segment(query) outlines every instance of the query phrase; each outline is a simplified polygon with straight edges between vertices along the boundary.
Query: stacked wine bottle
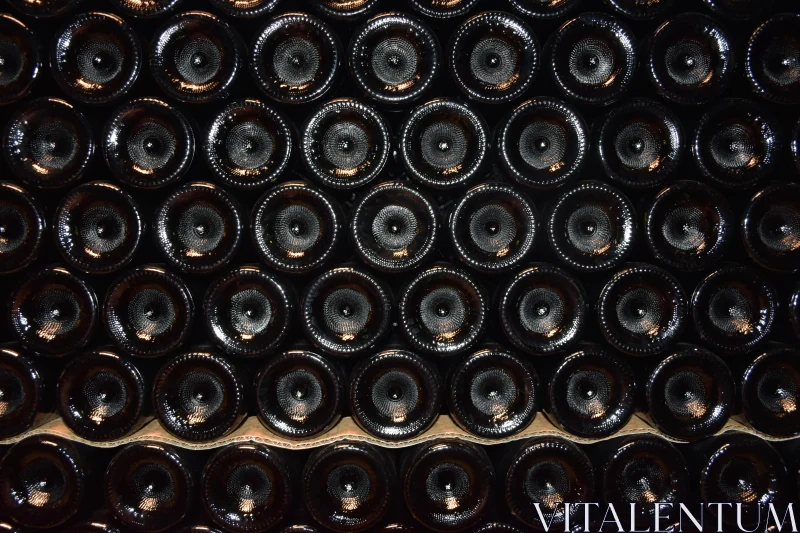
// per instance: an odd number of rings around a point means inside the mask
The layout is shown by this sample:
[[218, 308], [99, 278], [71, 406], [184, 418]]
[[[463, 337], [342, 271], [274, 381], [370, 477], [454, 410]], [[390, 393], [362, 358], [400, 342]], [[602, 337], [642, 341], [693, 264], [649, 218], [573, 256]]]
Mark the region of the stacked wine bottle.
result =
[[771, 0], [475, 0], [355, 0], [8, 0], [0, 24], [0, 300], [7, 304], [0, 330], [0, 530], [95, 531], [466, 531], [593, 530], [609, 522], [606, 514], [563, 503], [621, 503], [624, 528], [673, 526], [680, 517], [650, 504], [741, 503], [739, 515], [711, 509], [707, 523], [756, 528], [770, 504], [780, 510], [800, 497], [796, 454], [800, 422], [800, 13]]

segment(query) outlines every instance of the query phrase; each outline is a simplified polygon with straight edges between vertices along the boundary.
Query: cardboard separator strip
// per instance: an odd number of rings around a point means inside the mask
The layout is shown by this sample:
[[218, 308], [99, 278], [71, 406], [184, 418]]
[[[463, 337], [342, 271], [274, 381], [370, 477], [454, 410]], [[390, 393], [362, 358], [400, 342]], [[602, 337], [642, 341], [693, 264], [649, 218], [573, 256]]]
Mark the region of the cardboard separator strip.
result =
[[[210, 442], [190, 442], [178, 439], [167, 432], [156, 418], [135, 433], [122, 439], [104, 442], [88, 441], [76, 435], [59, 419], [51, 420], [12, 438], [0, 441], [0, 445], [11, 445], [33, 435], [53, 435], [94, 447], [111, 448], [139, 441], [155, 441], [186, 449], [201, 450], [217, 448], [236, 443], [255, 442], [283, 449], [304, 449], [315, 448], [343, 441], [360, 441], [386, 448], [403, 448], [442, 438], [457, 438], [483, 445], [494, 445], [544, 436], [562, 437], [580, 444], [589, 444], [615, 438], [643, 434], [660, 436], [676, 443], [684, 442], [664, 434], [650, 424], [645, 415], [636, 413], [620, 431], [608, 437], [597, 439], [590, 439], [574, 436], [553, 425], [541, 411], [529, 426], [517, 434], [501, 439], [488, 439], [471, 434], [461, 428], [447, 415], [441, 415], [427, 431], [415, 437], [401, 441], [388, 441], [372, 436], [359, 427], [351, 417], [345, 417], [328, 432], [307, 440], [292, 440], [272, 432], [262, 425], [256, 416], [248, 417], [240, 427], [225, 437]], [[777, 438], [757, 431], [749, 425], [743, 417], [733, 416], [717, 434], [739, 431], [754, 435], [770, 441], [790, 440], [792, 438]]]

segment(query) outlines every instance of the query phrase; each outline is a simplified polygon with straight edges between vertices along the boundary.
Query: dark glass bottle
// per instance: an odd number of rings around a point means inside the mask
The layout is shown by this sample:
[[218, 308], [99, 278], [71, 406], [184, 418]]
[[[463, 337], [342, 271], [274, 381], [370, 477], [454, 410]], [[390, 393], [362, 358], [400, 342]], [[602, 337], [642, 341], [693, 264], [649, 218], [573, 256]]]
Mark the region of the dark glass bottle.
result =
[[772, 345], [755, 357], [745, 370], [741, 379], [741, 403], [745, 416], [750, 424], [757, 430], [774, 437], [793, 437], [800, 434], [800, 412], [797, 408], [800, 404], [800, 358], [796, 348], [789, 345]]
[[302, 478], [302, 492], [306, 507], [315, 521], [327, 530], [338, 532], [365, 531], [377, 525], [386, 516], [396, 497], [396, 479], [394, 464], [381, 450], [365, 443], [345, 441], [315, 450], [306, 463]]
[[170, 359], [161, 368], [155, 378], [152, 397], [156, 414], [165, 430], [180, 439], [196, 442], [213, 440], [227, 435], [237, 428], [244, 420], [246, 413], [243, 383], [232, 365], [221, 357], [209, 352], [196, 351], [181, 354]]
[[158, 29], [150, 47], [150, 66], [153, 77], [163, 91], [172, 98], [189, 103], [205, 103], [226, 98], [244, 67], [245, 57], [245, 45], [235, 29], [224, 20], [210, 13], [199, 11], [188, 11], [173, 16]]
[[642, 263], [633, 263], [615, 274], [602, 289], [597, 306], [600, 328], [607, 342], [618, 351], [635, 356], [650, 356], [663, 354], [673, 346], [681, 336], [688, 320], [688, 298], [678, 280], [667, 271], [658, 267]]
[[800, 174], [800, 117], [794, 124], [791, 131], [790, 148], [791, 160], [793, 161], [796, 171]]
[[648, 0], [644, 1], [638, 0], [605, 0], [605, 3], [618, 13], [632, 19], [641, 20], [647, 20], [654, 19], [667, 13], [675, 6], [675, 0]]
[[563, 185], [579, 174], [587, 159], [589, 144], [587, 127], [579, 111], [565, 102], [549, 97], [539, 97], [520, 104], [497, 128], [494, 140], [498, 164], [507, 175], [522, 185], [538, 189], [550, 189]]
[[339, 365], [312, 352], [301, 350], [290, 350], [276, 357], [270, 358], [266, 365], [257, 375], [255, 381], [255, 393], [257, 413], [260, 420], [268, 429], [284, 437], [294, 440], [312, 438], [325, 432], [335, 425], [341, 418], [344, 401], [345, 377]]
[[716, 14], [732, 20], [745, 20], [760, 17], [771, 10], [774, 4], [774, 0], [704, 0], [706, 6]]
[[800, 288], [796, 288], [789, 297], [788, 307], [790, 322], [796, 336], [800, 339]]
[[778, 303], [777, 294], [771, 283], [757, 271], [743, 266], [731, 265], [714, 271], [702, 280], [696, 288], [691, 301], [692, 318], [697, 332], [701, 339], [715, 350], [730, 354], [740, 354], [750, 352], [770, 334], [775, 321]]
[[288, 273], [304, 273], [321, 267], [331, 259], [337, 249], [341, 237], [344, 215], [337, 201], [324, 192], [304, 182], [294, 181], [283, 183], [267, 191], [254, 206], [251, 218], [252, 238], [262, 261], [269, 267]]
[[760, 191], [751, 199], [744, 212], [742, 219], [742, 235], [745, 248], [750, 257], [765, 269], [787, 272], [792, 272], [800, 269], [800, 184], [780, 183], [771, 185]]
[[265, 15], [276, 9], [282, 0], [211, 0], [211, 4], [216, 8], [228, 16], [240, 18], [253, 18]]
[[[123, 533], [116, 526], [115, 524], [108, 520], [104, 520], [94, 517], [75, 524], [65, 530], [65, 533]], [[16, 533], [12, 531], [8, 533]]]
[[245, 224], [244, 216], [236, 199], [221, 187], [205, 182], [193, 182], [180, 187], [161, 203], [155, 214], [154, 230], [156, 244], [167, 261], [183, 272], [206, 273], [220, 269], [232, 260], [240, 246]]
[[362, 261], [372, 268], [391, 273], [412, 270], [425, 263], [436, 251], [440, 230], [439, 207], [426, 193], [402, 181], [394, 181], [380, 183], [367, 192], [357, 203], [350, 216], [350, 237], [356, 252]]
[[[348, 64], [350, 73], [354, 81], [367, 97], [387, 106], [407, 105], [418, 100], [431, 89], [438, 76], [442, 60], [440, 45], [435, 33], [425, 23], [410, 15], [398, 12], [378, 14], [365, 23], [352, 37], [348, 49]], [[377, 2], [368, 1], [364, 4], [373, 4]], [[329, 1], [324, 3], [344, 3]]]
[[80, 0], [39, 0], [35, 1], [27, 0], [9, 0], [9, 4], [18, 11], [28, 16], [35, 18], [47, 18], [59, 16], [68, 12], [74, 8]]
[[447, 384], [446, 400], [451, 417], [461, 427], [470, 433], [485, 438], [505, 438], [520, 432], [533, 421], [539, 406], [539, 383], [537, 374], [531, 364], [501, 347], [494, 347], [481, 350], [463, 359], [451, 370]]
[[250, 69], [254, 78], [265, 95], [283, 104], [305, 104], [321, 98], [336, 84], [342, 59], [342, 47], [337, 35], [325, 21], [300, 12], [283, 14], [272, 18], [257, 35], [250, 51]]
[[149, 19], [159, 17], [174, 11], [184, 0], [109, 0], [117, 9], [125, 15], [136, 18]]
[[734, 406], [735, 384], [731, 373], [724, 361], [712, 353], [701, 348], [683, 344], [679, 350], [660, 362], [647, 379], [645, 391], [648, 417], [659, 430], [672, 437], [683, 440], [692, 440], [710, 436], [723, 428], [733, 411]]
[[450, 72], [458, 88], [470, 99], [489, 104], [503, 103], [513, 101], [528, 91], [532, 85], [539, 69], [540, 53], [538, 40], [529, 26], [520, 17], [500, 11], [487, 11], [471, 17], [458, 28], [449, 42], [447, 55]]
[[634, 76], [637, 60], [635, 35], [627, 26], [615, 17], [608, 14], [591, 12], [582, 14], [566, 22], [550, 38], [546, 46], [544, 60], [559, 91], [567, 98], [587, 105], [608, 105], [619, 99], [627, 90]]
[[464, 15], [477, 6], [480, 0], [452, 0], [444, 2], [437, 0], [409, 0], [411, 7], [426, 17], [437, 19], [448, 19], [458, 17]]
[[85, 116], [77, 109], [67, 102], [57, 98], [48, 97], [29, 100], [7, 120], [3, 133], [3, 155], [9, 169], [14, 176], [28, 184], [39, 188], [50, 189], [63, 187], [80, 179], [88, 167], [95, 148], [91, 126]]
[[31, 90], [39, 75], [42, 68], [39, 43], [33, 31], [22, 22], [7, 14], [0, 14], [0, 32], [3, 36], [0, 40], [0, 59], [2, 59], [2, 68], [0, 72], [0, 105], [12, 103], [27, 95]]
[[216, 115], [207, 132], [204, 148], [206, 163], [217, 179], [230, 186], [245, 189], [255, 189], [263, 187], [277, 180], [286, 174], [295, 156], [296, 134], [293, 123], [281, 112], [267, 106], [258, 100], [242, 99], [230, 103]]
[[92, 288], [84, 281], [60, 266], [49, 266], [30, 274], [23, 282], [15, 286], [9, 300], [9, 313], [12, 330], [26, 349], [41, 355], [54, 356], [63, 356], [79, 350], [87, 344], [94, 332], [97, 320], [98, 308], [96, 296]]
[[374, 349], [388, 331], [392, 306], [391, 296], [386, 285], [366, 271], [351, 267], [337, 267], [324, 273], [311, 282], [306, 288], [302, 304], [302, 328], [306, 336], [317, 348], [336, 356], [357, 356]]
[[597, 155], [605, 175], [624, 186], [635, 188], [648, 188], [660, 185], [669, 179], [677, 169], [681, 161], [685, 147], [685, 142], [680, 121], [676, 115], [665, 106], [654, 100], [637, 97], [617, 106], [602, 118], [594, 130], [594, 143]]
[[9, 449], [0, 462], [0, 508], [16, 523], [26, 528], [44, 529], [57, 528], [69, 520], [82, 508], [87, 496], [87, 458], [81, 456], [74, 444], [62, 438], [50, 435], [26, 437]]
[[149, 385], [135, 365], [113, 352], [98, 350], [72, 357], [58, 379], [57, 407], [62, 420], [75, 434], [89, 441], [112, 441], [126, 437], [141, 428], [150, 418], [149, 399], [146, 392]]
[[419, 273], [403, 290], [399, 303], [400, 328], [408, 343], [416, 350], [433, 355], [446, 356], [455, 354], [473, 347], [483, 335], [488, 319], [488, 299], [484, 289], [466, 272], [442, 263]]
[[531, 255], [538, 232], [539, 216], [535, 206], [525, 194], [506, 184], [499, 182], [484, 182], [470, 189], [458, 200], [449, 217], [449, 231], [451, 241], [461, 261], [472, 268], [487, 273], [495, 273], [506, 272], [517, 267]]
[[545, 413], [553, 423], [569, 433], [578, 437], [591, 438], [607, 437], [619, 431], [628, 421], [633, 413], [636, 385], [633, 370], [623, 359], [594, 345], [585, 344], [579, 350], [563, 359], [549, 377], [548, 386], [548, 401], [544, 406]]
[[478, 525], [491, 504], [494, 485], [495, 471], [484, 449], [465, 441], [454, 439], [439, 439], [422, 445], [410, 452], [403, 461], [402, 483], [405, 502], [410, 514], [427, 530], [444, 532], [459, 531]]
[[129, 186], [145, 189], [159, 188], [176, 182], [188, 171], [194, 156], [195, 141], [193, 131], [187, 119], [180, 111], [163, 100], [152, 98], [138, 98], [130, 101], [115, 110], [106, 123], [103, 138], [103, 151], [105, 160], [114, 178]]
[[583, 286], [579, 280], [560, 268], [546, 263], [536, 263], [517, 274], [503, 287], [498, 305], [500, 324], [507, 339], [517, 348], [531, 355], [543, 355], [567, 351], [581, 339], [587, 319], [588, 299]]
[[550, 244], [558, 259], [573, 269], [584, 272], [591, 272], [607, 270], [620, 265], [630, 253], [635, 239], [636, 223], [635, 211], [632, 203], [621, 191], [602, 182], [596, 181], [586, 181], [560, 194], [551, 209], [547, 222], [547, 232]]
[[388, 123], [373, 107], [349, 98], [340, 98], [329, 101], [318, 108], [307, 119], [303, 127], [300, 144], [301, 148], [300, 155], [306, 170], [314, 179], [324, 186], [337, 189], [350, 189], [360, 187], [375, 179], [383, 170], [389, 158], [391, 143], [391, 136]]
[[[204, 525], [194, 525], [181, 528], [177, 533], [223, 533], [222, 531], [212, 527]], [[316, 533], [316, 530], [311, 530], [310, 533]]]
[[511, 453], [506, 465], [503, 491], [507, 505], [515, 517], [529, 527], [539, 531], [544, 529], [539, 513], [549, 517], [551, 527], [557, 529], [568, 520], [573, 524], [579, 523], [580, 507], [572, 504], [567, 512], [563, 502], [576, 503], [592, 502], [595, 489], [594, 470], [592, 464], [584, 452], [574, 443], [564, 438], [553, 436], [543, 436], [527, 440]]
[[367, 16], [374, 12], [381, 5], [381, 0], [311, 0], [311, 9], [326, 19], [330, 19], [339, 20], [345, 22], [350, 22]]
[[0, 274], [6, 274], [19, 271], [30, 265], [38, 257], [46, 225], [43, 209], [37, 199], [20, 186], [10, 181], [0, 181]]
[[481, 178], [488, 172], [489, 156], [489, 132], [487, 124], [480, 115], [469, 106], [454, 99], [438, 98], [423, 104], [414, 109], [401, 127], [398, 150], [400, 159], [407, 174], [425, 186], [442, 189], [460, 186]]
[[582, 0], [509, 0], [512, 8], [525, 16], [535, 19], [557, 19], [571, 12], [581, 5]]
[[474, 529], [474, 533], [523, 533], [523, 531], [517, 524], [498, 522], [487, 522]]
[[190, 332], [193, 312], [193, 302], [190, 292], [181, 278], [156, 265], [141, 265], [127, 272], [118, 278], [108, 289], [103, 306], [103, 321], [107, 334], [119, 348], [130, 355], [142, 357], [157, 357], [172, 352], [182, 345]]
[[420, 356], [404, 350], [392, 350], [381, 352], [360, 361], [349, 377], [349, 391], [350, 411], [357, 424], [368, 433], [380, 439], [395, 441], [410, 439], [427, 430], [437, 420], [442, 402], [441, 384], [437, 369], [432, 363]]
[[663, 97], [681, 104], [701, 104], [715, 100], [727, 90], [733, 80], [736, 64], [733, 41], [727, 30], [715, 19], [699, 13], [681, 13], [664, 22], [649, 36], [644, 45], [647, 76], [657, 92]]
[[166, 531], [176, 526], [188, 513], [193, 499], [194, 483], [193, 476], [188, 465], [175, 449], [167, 445], [152, 441], [142, 441], [124, 446], [110, 461], [106, 470], [103, 489], [107, 506], [118, 521], [125, 527], [142, 532], [155, 532]]
[[703, 271], [719, 261], [728, 249], [735, 230], [733, 212], [725, 196], [699, 181], [675, 181], [657, 194], [648, 208], [644, 217], [645, 234], [650, 251], [657, 260], [672, 269], [683, 271]]
[[246, 533], [256, 531], [265, 531], [273, 527], [289, 514], [292, 498], [292, 483], [289, 470], [278, 452], [262, 444], [250, 443], [228, 445], [218, 451], [209, 459], [204, 468], [199, 490], [206, 511], [217, 525], [232, 533]]
[[56, 247], [66, 262], [76, 269], [89, 273], [99, 274], [112, 272], [124, 267], [132, 261], [138, 249], [145, 225], [138, 203], [125, 191], [113, 183], [96, 181], [80, 185], [68, 193], [60, 202], [55, 212], [53, 227]]
[[211, 341], [228, 355], [247, 357], [261, 357], [273, 351], [280, 346], [290, 332], [296, 310], [296, 303], [293, 289], [276, 278], [265, 270], [257, 266], [242, 266], [231, 271], [212, 283], [207, 290], [204, 301], [205, 324]]
[[91, 12], [80, 14], [59, 30], [50, 47], [50, 66], [56, 83], [71, 99], [90, 104], [105, 104], [121, 97], [131, 89], [138, 77], [142, 63], [141, 44], [137, 35], [121, 17], [110, 13]]
[[35, 425], [38, 416], [42, 416], [49, 406], [46, 397], [48, 390], [45, 378], [40, 372], [36, 363], [19, 351], [10, 347], [0, 347], [0, 439], [5, 439], [19, 435]]
[[739, 98], [728, 98], [720, 102], [704, 114], [697, 126], [692, 143], [692, 150], [696, 164], [705, 177], [723, 187], [739, 190], [755, 185], [758, 180], [769, 175], [777, 168], [780, 149], [779, 127], [774, 116], [766, 109], [752, 101]]
[[800, 15], [787, 13], [777, 15], [766, 21], [757, 28], [749, 40], [745, 57], [745, 69], [747, 77], [754, 92], [767, 99], [777, 103], [788, 104], [800, 104], [800, 44], [796, 38], [800, 31]]

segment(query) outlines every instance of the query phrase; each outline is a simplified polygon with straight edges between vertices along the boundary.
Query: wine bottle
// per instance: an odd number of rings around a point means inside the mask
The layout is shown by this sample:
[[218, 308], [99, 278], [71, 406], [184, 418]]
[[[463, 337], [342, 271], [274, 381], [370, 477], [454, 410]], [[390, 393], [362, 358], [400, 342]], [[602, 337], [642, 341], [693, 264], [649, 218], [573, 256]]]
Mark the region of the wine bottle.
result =
[[539, 69], [540, 53], [538, 39], [529, 26], [520, 17], [500, 11], [487, 11], [471, 17], [458, 28], [449, 41], [447, 59], [451, 75], [458, 89], [469, 98], [482, 103], [493, 104], [511, 102], [527, 92], [531, 87]]
[[98, 274], [113, 272], [122, 268], [132, 261], [138, 249], [145, 227], [138, 203], [120, 187], [110, 182], [96, 181], [80, 185], [68, 193], [60, 202], [56, 208], [53, 225], [56, 247], [66, 262], [75, 268], [84, 272]]
[[231, 102], [215, 116], [208, 130], [204, 146], [206, 163], [217, 179], [229, 186], [245, 189], [255, 189], [263, 187], [281, 178], [288, 170], [295, 156], [296, 133], [290, 120], [280, 111], [273, 109], [254, 99], [244, 99]]
[[538, 376], [530, 363], [499, 346], [483, 349], [466, 357], [451, 370], [447, 383], [446, 400], [451, 417], [461, 427], [470, 433], [481, 437], [495, 439], [504, 438], [518, 433], [527, 427], [535, 418], [540, 401]]
[[259, 87], [269, 98], [284, 104], [306, 104], [318, 99], [331, 90], [338, 80], [338, 71], [342, 57], [342, 47], [337, 35], [326, 22], [305, 13], [287, 13], [271, 18], [257, 36], [250, 52], [250, 70]]
[[409, 0], [411, 7], [421, 14], [427, 17], [437, 19], [450, 19], [464, 15], [477, 6], [480, 0], [451, 0], [446, 2], [442, 2], [438, 0]]
[[171, 98], [188, 103], [206, 103], [227, 97], [243, 68], [245, 49], [244, 43], [234, 28], [224, 20], [210, 13], [199, 11], [187, 11], [171, 17], [159, 28], [151, 44], [149, 56], [152, 75], [160, 88]]
[[266, 15], [277, 8], [281, 0], [211, 0], [211, 4], [226, 15], [239, 18], [253, 18]]
[[[376, 15], [358, 29], [351, 39], [348, 49], [348, 64], [351, 77], [361, 91], [369, 98], [387, 106], [407, 105], [416, 101], [429, 92], [439, 76], [442, 56], [439, 42], [431, 27], [415, 17], [401, 12], [390, 12]], [[339, 0], [321, 0], [315, 5], [346, 4]], [[358, 2], [365, 5], [378, 3], [371, 0]]]
[[692, 143], [692, 151], [696, 164], [705, 177], [723, 187], [740, 190], [754, 185], [762, 178], [771, 174], [777, 168], [780, 148], [779, 128], [773, 115], [766, 109], [752, 101], [739, 98], [729, 98], [723, 100], [704, 114], [697, 126]]
[[587, 318], [588, 308], [588, 299], [583, 286], [579, 280], [560, 268], [546, 263], [536, 263], [518, 273], [501, 289], [498, 306], [500, 324], [507, 339], [517, 348], [531, 355], [541, 355], [564, 352], [572, 348], [582, 337]]
[[181, 354], [170, 359], [159, 370], [155, 378], [153, 388], [153, 402], [156, 414], [165, 430], [179, 439], [196, 442], [213, 440], [227, 435], [237, 428], [244, 420], [246, 413], [243, 383], [232, 365], [224, 359], [210, 352], [195, 351]]
[[0, 274], [7, 274], [19, 271], [29, 266], [38, 256], [46, 226], [43, 209], [38, 200], [22, 187], [12, 181], [0, 181]]
[[350, 237], [356, 252], [361, 260], [369, 267], [389, 273], [413, 270], [428, 261], [436, 251], [439, 240], [440, 226], [438, 205], [424, 192], [402, 181], [392, 181], [378, 184], [368, 191], [358, 202], [352, 212], [350, 219]]
[[153, 441], [140, 441], [126, 446], [116, 453], [108, 465], [103, 485], [107, 505], [114, 516], [124, 527], [143, 532], [156, 532], [170, 530], [188, 515], [193, 498], [194, 484], [193, 476], [186, 462], [176, 450], [170, 446]]
[[337, 249], [341, 235], [344, 215], [337, 201], [326, 193], [304, 182], [294, 181], [283, 183], [267, 191], [257, 202], [252, 212], [251, 222], [252, 238], [262, 261], [271, 268], [288, 273], [304, 273], [321, 267], [331, 259]]
[[3, 154], [8, 168], [15, 177], [34, 187], [49, 189], [64, 187], [80, 179], [88, 167], [94, 150], [94, 141], [91, 127], [84, 114], [64, 100], [49, 97], [29, 100], [8, 119], [3, 132]]
[[548, 400], [544, 406], [544, 411], [551, 422], [573, 435], [585, 438], [598, 438], [607, 437], [617, 432], [625, 426], [633, 413], [636, 384], [632, 369], [623, 359], [594, 345], [586, 344], [580, 346], [579, 350], [563, 359], [549, 377], [548, 386]]
[[61, 266], [48, 266], [40, 269], [32, 273], [13, 289], [9, 301], [9, 314], [12, 331], [26, 349], [40, 355], [59, 357], [75, 352], [86, 345], [94, 333], [98, 313], [96, 296], [93, 290], [87, 283]]
[[383, 451], [368, 444], [352, 441], [345, 441], [318, 449], [307, 460], [302, 478], [302, 492], [306, 507], [315, 521], [326, 530], [338, 532], [365, 531], [377, 525], [387, 514], [395, 499], [396, 485], [394, 465]]
[[292, 484], [289, 470], [278, 452], [262, 444], [250, 443], [241, 443], [227, 446], [218, 451], [208, 461], [203, 470], [199, 491], [207, 513], [217, 525], [232, 533], [243, 533], [268, 530], [281, 521], [290, 512]]
[[403, 461], [402, 483], [404, 499], [409, 512], [427, 531], [460, 531], [478, 525], [491, 504], [495, 473], [491, 462], [483, 449], [471, 443], [456, 439], [439, 439], [424, 444], [412, 450]]
[[732, 20], [744, 20], [761, 17], [772, 9], [774, 4], [774, 0], [704, 0], [706, 6], [716, 14]]
[[56, 33], [50, 48], [50, 65], [56, 83], [69, 98], [88, 104], [105, 104], [120, 98], [130, 90], [138, 78], [142, 63], [142, 53], [141, 44], [137, 35], [124, 19], [114, 14], [99, 12], [91, 12], [78, 15]]
[[736, 64], [732, 38], [725, 27], [715, 19], [699, 13], [681, 13], [662, 23], [647, 39], [644, 46], [647, 76], [660, 96], [681, 104], [701, 104], [715, 100], [727, 90], [733, 80]]
[[212, 283], [207, 290], [204, 301], [205, 324], [212, 342], [228, 355], [247, 357], [261, 357], [277, 349], [286, 338], [292, 326], [296, 307], [296, 299], [292, 288], [257, 266], [244, 266], [232, 270]]
[[487, 522], [472, 530], [476, 533], [523, 533], [523, 530], [515, 524], [499, 522]]
[[185, 116], [177, 109], [163, 100], [154, 98], [140, 98], [132, 100], [116, 109], [106, 123], [103, 136], [103, 151], [105, 160], [114, 178], [129, 186], [145, 189], [159, 188], [176, 182], [188, 171], [194, 156], [195, 143], [193, 130]]
[[[65, 530], [65, 533], [122, 533], [112, 521], [92, 517], [86, 520], [81, 521], [73, 525]], [[13, 529], [10, 533], [16, 533]]]
[[742, 236], [746, 251], [754, 261], [766, 269], [787, 272], [791, 272], [800, 269], [800, 184], [780, 183], [768, 186], [753, 196], [745, 209], [742, 219]]
[[175, 10], [184, 0], [110, 0], [117, 10], [130, 17], [146, 19], [151, 19], [165, 15]]
[[42, 62], [38, 39], [31, 29], [22, 22], [5, 13], [0, 15], [0, 32], [4, 36], [0, 41], [0, 60], [2, 60], [2, 68], [0, 72], [0, 105], [12, 103], [26, 96], [30, 92], [36, 81], [42, 68]]
[[547, 232], [550, 244], [558, 259], [573, 269], [584, 272], [592, 272], [608, 270], [621, 264], [627, 257], [633, 246], [636, 228], [636, 218], [633, 204], [621, 191], [602, 182], [596, 181], [585, 181], [559, 195], [551, 209], [547, 221]]
[[255, 381], [255, 393], [257, 413], [260, 420], [268, 429], [288, 439], [297, 440], [311, 438], [326, 432], [340, 420], [344, 401], [344, 374], [338, 364], [312, 352], [304, 350], [290, 350], [276, 357], [270, 358], [266, 365], [257, 375]]
[[747, 421], [757, 430], [774, 437], [792, 437], [800, 434], [800, 413], [798, 409], [800, 385], [800, 368], [797, 350], [789, 345], [771, 345], [754, 358], [746, 368], [741, 379], [741, 404]]
[[368, 351], [373, 350], [388, 331], [392, 306], [391, 296], [385, 284], [361, 269], [343, 266], [332, 269], [320, 275], [307, 286], [302, 303], [302, 326], [304, 334], [316, 347], [332, 355], [347, 357], [361, 355]]
[[709, 351], [691, 345], [680, 345], [677, 352], [666, 358], [658, 364], [647, 379], [645, 390], [648, 417], [659, 430], [675, 439], [692, 440], [711, 436], [723, 428], [733, 411], [734, 404], [735, 384], [731, 373], [724, 361]]
[[308, 117], [303, 127], [300, 143], [301, 147], [300, 155], [306, 169], [311, 176], [323, 186], [338, 189], [350, 189], [360, 187], [375, 179], [383, 170], [389, 158], [391, 142], [391, 136], [387, 122], [374, 108], [349, 98], [338, 98], [330, 101], [322, 105]]
[[399, 303], [400, 328], [407, 341], [413, 349], [432, 355], [447, 356], [462, 352], [474, 346], [483, 335], [487, 324], [488, 300], [484, 289], [466, 272], [446, 264], [441, 264], [420, 272], [403, 290]]
[[317, 528], [312, 525], [300, 524], [294, 524], [286, 527], [278, 532], [281, 533], [322, 533]]
[[540, 436], [525, 441], [509, 454], [506, 465], [503, 491], [507, 505], [515, 517], [529, 527], [541, 532], [545, 527], [540, 518], [540, 512], [550, 520], [550, 527], [558, 529], [567, 521], [573, 524], [580, 524], [580, 505], [572, 505], [568, 508], [563, 504], [567, 502], [578, 504], [593, 501], [595, 486], [593, 466], [586, 454], [574, 443], [564, 438], [555, 436]]
[[165, 355], [179, 348], [187, 338], [191, 328], [193, 305], [191, 294], [183, 281], [177, 276], [157, 265], [142, 265], [128, 271], [112, 283], [107, 292], [104, 300], [102, 317], [106, 332], [115, 345], [129, 355], [144, 357], [156, 357]]
[[506, 184], [499, 182], [484, 182], [470, 189], [458, 200], [449, 217], [449, 228], [450, 238], [461, 261], [472, 268], [487, 273], [495, 273], [506, 272], [517, 267], [531, 255], [538, 232], [539, 216], [534, 204], [525, 194]]
[[800, 30], [800, 15], [787, 13], [774, 16], [763, 23], [755, 30], [748, 42], [745, 57], [745, 70], [752, 90], [764, 98], [777, 103], [786, 104], [800, 103], [800, 51], [796, 36]]
[[496, 158], [504, 173], [522, 185], [538, 189], [551, 189], [563, 185], [579, 174], [587, 159], [589, 144], [587, 127], [579, 111], [568, 103], [549, 97], [538, 97], [520, 104], [497, 128], [495, 136]]
[[635, 35], [622, 21], [609, 14], [591, 12], [582, 14], [564, 23], [550, 38], [545, 47], [544, 60], [549, 66], [554, 84], [563, 95], [569, 99], [588, 105], [608, 105], [619, 99], [627, 90], [635, 74], [637, 60]]
[[688, 298], [678, 280], [667, 271], [658, 267], [642, 263], [633, 263], [618, 271], [603, 288], [597, 305], [600, 328], [607, 342], [618, 351], [635, 356], [650, 356], [663, 354], [673, 346], [681, 336], [688, 320]]
[[546, 20], [559, 18], [577, 9], [583, 0], [509, 0], [511, 7], [522, 15], [535, 19], [541, 19]]
[[149, 398], [145, 395], [149, 385], [135, 365], [111, 351], [97, 350], [72, 357], [58, 379], [57, 407], [62, 420], [77, 436], [93, 442], [118, 440], [132, 434], [143, 426], [150, 418]]
[[42, 417], [49, 408], [47, 395], [49, 391], [44, 377], [38, 368], [39, 364], [13, 347], [2, 346], [0, 350], [0, 439], [7, 439], [23, 433], [35, 425], [38, 417]]
[[45, 529], [58, 528], [75, 515], [82, 508], [87, 497], [88, 457], [78, 451], [76, 445], [63, 438], [51, 435], [28, 436], [7, 451], [0, 462], [0, 508], [16, 523], [25, 528]]
[[663, 184], [675, 173], [681, 161], [685, 147], [685, 142], [680, 121], [676, 115], [665, 106], [654, 100], [637, 97], [617, 106], [604, 116], [594, 130], [596, 153], [605, 175], [624, 186], [632, 188], [649, 188]]
[[750, 352], [770, 334], [774, 324], [777, 310], [777, 295], [771, 283], [755, 270], [740, 265], [729, 265], [711, 273], [698, 284], [691, 299], [691, 312], [696, 331], [702, 340], [715, 350], [729, 354], [741, 354]]
[[431, 362], [409, 351], [398, 349], [393, 349], [381, 352], [364, 359], [355, 367], [349, 378], [349, 391], [350, 411], [357, 424], [368, 433], [380, 439], [394, 441], [411, 439], [428, 429], [437, 420], [442, 402], [441, 384], [437, 369]]
[[245, 222], [241, 208], [235, 198], [222, 188], [208, 182], [193, 182], [180, 187], [160, 204], [155, 214], [154, 232], [156, 244], [165, 258], [169, 263], [183, 272], [198, 273], [206, 273], [218, 270], [228, 264], [236, 254], [241, 243]]
[[675, 0], [647, 0], [643, 2], [639, 0], [605, 0], [605, 3], [618, 13], [629, 18], [637, 20], [651, 20], [664, 15], [670, 11], [675, 5]]
[[401, 162], [407, 174], [425, 186], [441, 189], [457, 187], [481, 178], [487, 173], [489, 161], [489, 133], [487, 124], [481, 116], [469, 106], [454, 99], [438, 98], [423, 104], [414, 109], [401, 127], [398, 150]]
[[675, 181], [657, 194], [645, 213], [644, 224], [647, 243], [653, 256], [661, 263], [672, 269], [683, 271], [701, 271], [707, 269], [719, 261], [728, 249], [733, 238], [734, 229], [734, 214], [725, 196], [705, 184], [695, 181]]
[[[223, 533], [222, 531], [207, 525], [192, 525], [194, 526], [188, 526], [180, 529], [177, 533]], [[316, 530], [314, 530], [310, 533], [316, 533]]]
[[27, 0], [9, 0], [9, 4], [15, 9], [25, 15], [35, 18], [47, 18], [59, 16], [69, 12], [77, 5], [80, 0], [39, 0], [35, 1]]
[[352, 22], [372, 14], [380, 5], [380, 0], [311, 0], [311, 8], [321, 16], [327, 19], [332, 19], [344, 22]]

